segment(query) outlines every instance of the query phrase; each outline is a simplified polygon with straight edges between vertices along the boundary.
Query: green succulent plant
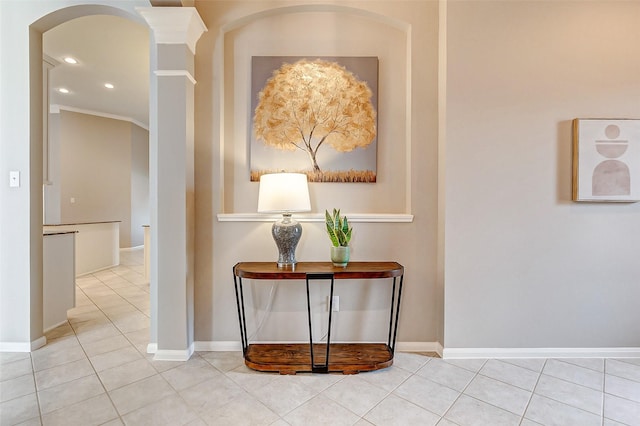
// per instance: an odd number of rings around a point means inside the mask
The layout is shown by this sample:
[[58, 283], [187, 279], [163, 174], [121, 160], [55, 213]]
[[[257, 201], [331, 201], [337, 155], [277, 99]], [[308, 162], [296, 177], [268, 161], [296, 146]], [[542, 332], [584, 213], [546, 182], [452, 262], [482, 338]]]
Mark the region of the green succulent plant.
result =
[[352, 235], [352, 228], [350, 226], [346, 217], [340, 215], [340, 209], [335, 209], [334, 207], [332, 215], [325, 209], [325, 215], [327, 232], [334, 247], [343, 246], [348, 246]]

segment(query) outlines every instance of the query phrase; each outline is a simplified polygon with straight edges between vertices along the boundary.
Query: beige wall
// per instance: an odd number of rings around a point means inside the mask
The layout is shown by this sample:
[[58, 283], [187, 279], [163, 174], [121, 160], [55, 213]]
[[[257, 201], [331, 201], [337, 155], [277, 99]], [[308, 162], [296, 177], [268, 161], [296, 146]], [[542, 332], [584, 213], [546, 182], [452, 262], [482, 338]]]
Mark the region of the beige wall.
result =
[[[378, 56], [380, 61], [379, 96], [378, 182], [374, 184], [311, 184], [312, 212], [319, 213], [337, 206], [347, 213], [406, 213], [415, 215], [413, 223], [356, 223], [352, 247], [352, 260], [397, 260], [406, 267], [406, 282], [398, 340], [405, 342], [435, 342], [438, 321], [434, 313], [435, 250], [436, 246], [437, 46], [438, 11], [436, 2], [340, 2], [338, 6], [299, 6], [302, 2], [203, 2], [195, 3], [209, 31], [199, 40], [196, 61], [196, 254], [196, 341], [237, 341], [239, 337], [231, 270], [235, 262], [251, 260], [276, 261], [277, 251], [270, 234], [270, 222], [219, 222], [217, 213], [256, 213], [258, 183], [249, 183], [247, 141], [249, 106], [250, 58], [254, 55]], [[379, 283], [358, 283], [336, 289], [341, 298], [336, 338], [385, 339], [389, 288]], [[251, 287], [249, 315], [258, 322], [268, 309], [272, 284], [274, 289], [273, 308], [258, 338], [281, 340], [304, 340], [305, 328], [295, 324], [303, 324], [306, 313], [301, 293], [302, 286], [263, 283]], [[297, 253], [298, 260], [329, 260], [329, 243], [320, 222], [307, 222]], [[325, 299], [318, 293], [316, 304], [320, 308]]]
[[148, 132], [129, 122], [62, 110], [59, 119], [58, 151], [60, 192], [60, 223], [67, 223], [121, 220], [120, 233], [120, 247], [126, 247], [143, 245], [143, 234], [142, 225], [148, 222]]
[[[357, 223], [353, 259], [395, 258], [407, 266], [407, 283], [399, 333], [401, 341], [431, 342], [439, 338], [439, 322], [435, 267], [440, 267], [444, 301], [444, 343], [447, 348], [640, 347], [638, 270], [640, 204], [577, 204], [570, 201], [571, 157], [570, 120], [576, 117], [639, 117], [639, 2], [447, 1], [446, 60], [438, 62], [438, 4], [434, 1], [338, 2], [351, 10], [322, 6], [338, 14], [321, 26], [307, 21], [319, 12], [311, 6], [283, 10], [278, 7], [299, 6], [303, 2], [203, 2], [196, 3], [209, 30], [198, 44], [196, 63], [196, 240], [195, 340], [238, 341], [238, 334], [230, 267], [238, 260], [274, 260], [276, 250], [268, 234], [268, 222], [217, 222], [217, 213], [249, 211], [256, 189], [242, 179], [246, 159], [234, 153], [245, 144], [247, 100], [241, 91], [245, 68], [229, 74], [265, 36], [275, 51], [299, 43], [300, 50], [323, 46], [349, 53], [365, 44], [345, 16], [353, 17], [357, 29], [386, 26], [385, 34], [405, 33], [405, 45], [393, 38], [393, 48], [407, 52], [412, 90], [380, 100], [382, 106], [404, 98], [410, 105], [405, 124], [399, 127], [396, 109], [381, 117], [380, 132], [400, 134], [407, 160], [390, 157], [391, 165], [411, 171], [397, 189], [405, 194], [404, 211], [415, 215], [414, 223]], [[2, 74], [0, 168], [5, 177], [10, 169], [23, 171], [21, 188], [1, 187], [0, 222], [1, 231], [0, 266], [3, 299], [1, 341], [27, 343], [40, 337], [41, 275], [41, 128], [29, 109], [30, 93], [37, 112], [41, 109], [36, 81], [29, 92], [29, 61], [41, 68], [38, 38], [31, 40], [35, 48], [28, 59], [29, 36], [26, 28], [45, 14], [77, 2], [14, 2], [12, 13], [0, 13]], [[358, 283], [341, 301], [340, 336], [368, 336], [384, 304], [375, 285], [369, 293]], [[265, 337], [297, 338], [291, 319], [304, 318], [294, 286], [280, 286], [273, 303], [276, 325], [265, 324]], [[364, 206], [379, 213], [385, 206], [375, 184], [366, 190], [346, 186], [324, 192], [314, 187], [314, 210], [321, 211], [324, 203]], [[326, 259], [326, 240], [319, 222], [308, 223], [298, 252], [300, 260]], [[268, 300], [270, 284], [252, 289], [259, 320]], [[443, 235], [441, 265], [436, 265], [436, 234]], [[438, 67], [449, 83], [437, 90]], [[269, 32], [257, 34], [256, 29], [271, 22]], [[440, 154], [440, 182], [437, 173], [436, 154]], [[391, 84], [388, 74], [381, 77], [381, 85]], [[437, 100], [447, 107], [438, 115]], [[289, 25], [300, 30], [295, 34], [287, 33]]]
[[[640, 273], [634, 254], [639, 252], [639, 204], [578, 204], [571, 201], [571, 119], [578, 117], [638, 117], [640, 59], [637, 26], [640, 4], [633, 2], [585, 2], [455, 1], [439, 12], [437, 2], [340, 2], [357, 10], [314, 11], [312, 5], [295, 10], [276, 7], [301, 5], [297, 2], [200, 2], [196, 4], [209, 30], [198, 43], [196, 101], [197, 256], [196, 263], [196, 341], [238, 340], [237, 326], [230, 267], [238, 260], [271, 260], [276, 254], [267, 223], [219, 222], [215, 214], [254, 212], [257, 185], [247, 182], [248, 61], [251, 55], [370, 54], [380, 56], [380, 149], [404, 150], [408, 157], [379, 154], [382, 181], [372, 186], [311, 185], [313, 211], [319, 212], [334, 205], [352, 211], [379, 213], [400, 202], [386, 203], [385, 172], [410, 171], [408, 176], [393, 183], [393, 196], [405, 196], [406, 212], [416, 215], [413, 224], [357, 223], [353, 247], [354, 259], [396, 259], [407, 266], [407, 287], [402, 310], [399, 340], [405, 342], [442, 342], [446, 348], [592, 348], [640, 346], [640, 318], [633, 304], [640, 294], [636, 281]], [[369, 337], [382, 306], [381, 287], [341, 289], [340, 337]], [[302, 316], [299, 289], [274, 285], [275, 297], [260, 337], [277, 339], [298, 338], [290, 324]], [[320, 223], [306, 223], [297, 258], [304, 260], [326, 260], [326, 240]], [[393, 72], [405, 66], [398, 52], [406, 54], [410, 109], [404, 118], [401, 107], [406, 95], [394, 89], [384, 94], [384, 88], [397, 86]], [[255, 300], [255, 326], [265, 315], [270, 299], [271, 284], [251, 287], [251, 298]], [[438, 14], [444, 11], [440, 39], [443, 56], [438, 60]], [[441, 168], [438, 200], [438, 154]], [[376, 33], [385, 36], [385, 44], [376, 39]], [[438, 232], [442, 251], [437, 258]], [[439, 92], [437, 68], [442, 72]], [[384, 71], [390, 60], [394, 71]]]
[[131, 237], [130, 246], [135, 247], [140, 246], [144, 244], [144, 238], [143, 225], [148, 225], [150, 213], [149, 200], [149, 132], [141, 127], [132, 124], [131, 127], [131, 193], [131, 229], [130, 233]]
[[640, 2], [585, 2], [455, 1], [448, 4], [447, 41], [447, 90], [446, 189], [445, 348], [517, 348], [556, 347], [575, 348], [640, 347], [640, 261], [640, 204], [575, 203], [571, 201], [571, 120], [575, 118], [640, 118]]

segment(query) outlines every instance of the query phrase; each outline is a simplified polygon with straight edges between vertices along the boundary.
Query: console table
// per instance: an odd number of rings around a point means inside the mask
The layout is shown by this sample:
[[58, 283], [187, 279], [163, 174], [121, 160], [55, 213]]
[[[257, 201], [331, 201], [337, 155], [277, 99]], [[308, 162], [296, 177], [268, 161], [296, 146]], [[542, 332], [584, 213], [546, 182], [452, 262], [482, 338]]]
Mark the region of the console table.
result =
[[[336, 372], [351, 374], [385, 368], [392, 364], [394, 355], [403, 282], [404, 267], [396, 262], [351, 262], [345, 267], [334, 267], [331, 262], [300, 262], [290, 269], [278, 268], [276, 262], [239, 262], [233, 268], [234, 282], [243, 353], [246, 365], [254, 370], [284, 374], [295, 374], [299, 372], [325, 373]], [[306, 288], [309, 340], [309, 344], [249, 344], [247, 333], [243, 289], [243, 279], [262, 280], [305, 280]], [[391, 279], [391, 293], [388, 338], [386, 343], [331, 343], [331, 331], [333, 292], [335, 280], [363, 279], [386, 279]], [[326, 344], [314, 343], [311, 324], [311, 308], [309, 294], [310, 282], [319, 280], [330, 282], [328, 330]]]

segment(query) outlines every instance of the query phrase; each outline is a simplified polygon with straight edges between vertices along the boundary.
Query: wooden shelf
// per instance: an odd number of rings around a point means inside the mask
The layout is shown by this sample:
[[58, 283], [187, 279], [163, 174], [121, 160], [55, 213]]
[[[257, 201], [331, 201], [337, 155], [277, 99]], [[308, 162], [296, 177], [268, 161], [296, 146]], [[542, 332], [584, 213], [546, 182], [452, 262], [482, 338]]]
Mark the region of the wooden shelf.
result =
[[[245, 358], [245, 362], [248, 367], [255, 370], [265, 372], [276, 372], [283, 374], [308, 373], [312, 372], [309, 344], [249, 344]], [[371, 371], [389, 367], [393, 361], [393, 355], [389, 347], [383, 343], [332, 343], [330, 347], [329, 360], [329, 373], [356, 374], [360, 372]], [[314, 344], [314, 361], [316, 365], [325, 363], [326, 353], [326, 344]]]

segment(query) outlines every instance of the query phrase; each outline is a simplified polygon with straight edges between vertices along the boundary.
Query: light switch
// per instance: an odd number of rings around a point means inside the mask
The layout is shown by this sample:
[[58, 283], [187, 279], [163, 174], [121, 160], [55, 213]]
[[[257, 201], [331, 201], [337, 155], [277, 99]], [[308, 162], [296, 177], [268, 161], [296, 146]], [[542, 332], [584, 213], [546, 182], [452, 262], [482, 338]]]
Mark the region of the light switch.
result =
[[19, 187], [20, 185], [20, 172], [18, 171], [10, 171], [9, 174], [9, 186], [12, 187]]
[[74, 204], [76, 200], [74, 199], [76, 198], [72, 197], [70, 199], [70, 203], [73, 204]]

